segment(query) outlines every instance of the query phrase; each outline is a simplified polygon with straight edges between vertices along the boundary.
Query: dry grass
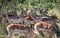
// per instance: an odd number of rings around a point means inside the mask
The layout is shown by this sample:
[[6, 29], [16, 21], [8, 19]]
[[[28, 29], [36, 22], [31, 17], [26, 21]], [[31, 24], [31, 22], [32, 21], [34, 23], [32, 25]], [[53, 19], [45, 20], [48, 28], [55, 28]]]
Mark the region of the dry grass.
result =
[[59, 10], [55, 8], [53, 9], [52, 9], [48, 11], [48, 15], [56, 15], [59, 20], [60, 20], [60, 10]]

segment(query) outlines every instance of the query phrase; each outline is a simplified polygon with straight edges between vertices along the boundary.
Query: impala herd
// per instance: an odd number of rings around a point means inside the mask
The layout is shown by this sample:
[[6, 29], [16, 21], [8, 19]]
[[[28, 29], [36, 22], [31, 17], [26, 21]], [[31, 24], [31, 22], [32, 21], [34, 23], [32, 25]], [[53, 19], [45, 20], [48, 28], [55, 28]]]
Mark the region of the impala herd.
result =
[[[47, 16], [45, 15], [46, 17], [43, 16], [41, 17], [41, 16], [39, 16], [35, 14], [36, 10], [38, 10], [40, 13], [41, 11], [39, 11], [39, 9], [37, 9], [35, 10], [35, 13], [34, 10], [30, 12], [31, 12], [22, 18], [21, 15], [17, 16], [21, 18], [17, 18], [18, 19], [24, 20], [22, 21], [23, 23], [18, 24], [14, 22], [14, 23], [13, 22], [12, 23], [10, 22], [10, 24], [7, 27], [8, 36], [6, 38], [12, 38], [12, 37], [16, 32], [17, 34], [22, 35], [24, 36], [24, 38], [35, 38], [36, 35], [42, 35], [44, 38], [45, 36], [43, 32], [46, 32], [49, 33], [49, 38], [59, 38], [57, 37], [57, 30], [56, 30], [57, 28], [55, 28], [56, 26], [54, 25], [53, 21], [54, 22], [53, 20], [55, 20], [56, 18], [55, 16]], [[8, 20], [9, 18], [6, 13], [3, 15], [3, 18], [5, 18], [6, 21], [10, 21]], [[7, 16], [8, 18], [6, 18]], [[15, 20], [14, 18], [13, 20]], [[35, 15], [35, 16], [32, 16]], [[24, 14], [23, 12], [22, 12]], [[34, 13], [33, 13], [34, 12]], [[6, 15], [5, 14], [6, 14]], [[37, 17], [36, 16], [37, 16]], [[43, 18], [42, 17], [43, 17]], [[11, 18], [12, 19], [12, 18]], [[39, 19], [38, 19], [39, 18]], [[18, 20], [17, 20], [18, 21]]]

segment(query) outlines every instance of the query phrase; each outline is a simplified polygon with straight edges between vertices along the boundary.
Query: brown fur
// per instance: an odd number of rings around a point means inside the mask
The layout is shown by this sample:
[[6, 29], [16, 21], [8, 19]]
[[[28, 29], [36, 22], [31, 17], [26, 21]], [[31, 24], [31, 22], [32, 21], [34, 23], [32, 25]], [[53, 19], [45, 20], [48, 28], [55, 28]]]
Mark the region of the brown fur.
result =
[[35, 24], [37, 26], [41, 26], [42, 23], [43, 28], [48, 28], [49, 29], [52, 25], [49, 23], [44, 22], [40, 22]]

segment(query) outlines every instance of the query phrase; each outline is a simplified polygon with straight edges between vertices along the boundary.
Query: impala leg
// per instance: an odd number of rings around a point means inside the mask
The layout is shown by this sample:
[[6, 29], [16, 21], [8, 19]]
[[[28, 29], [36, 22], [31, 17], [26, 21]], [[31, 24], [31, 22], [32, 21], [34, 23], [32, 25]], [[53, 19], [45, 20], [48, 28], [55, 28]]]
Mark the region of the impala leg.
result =
[[54, 33], [54, 38], [58, 38], [56, 33]]
[[30, 34], [26, 34], [26, 38], [34, 38], [36, 35], [33, 33], [28, 33]]
[[12, 38], [13, 32], [15, 31], [11, 30], [8, 29], [8, 31], [7, 29], [8, 33], [7, 38]]
[[12, 34], [10, 34], [6, 37], [8, 38], [12, 38]]
[[51, 35], [50, 33], [49, 38], [52, 38], [52, 34]]

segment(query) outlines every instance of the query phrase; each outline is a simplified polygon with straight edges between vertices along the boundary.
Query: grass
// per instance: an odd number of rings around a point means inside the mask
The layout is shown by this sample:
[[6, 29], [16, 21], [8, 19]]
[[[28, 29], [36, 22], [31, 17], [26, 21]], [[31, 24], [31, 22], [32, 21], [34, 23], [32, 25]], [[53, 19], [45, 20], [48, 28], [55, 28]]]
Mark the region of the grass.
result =
[[7, 36], [5, 35], [0, 35], [0, 38], [5, 38]]

